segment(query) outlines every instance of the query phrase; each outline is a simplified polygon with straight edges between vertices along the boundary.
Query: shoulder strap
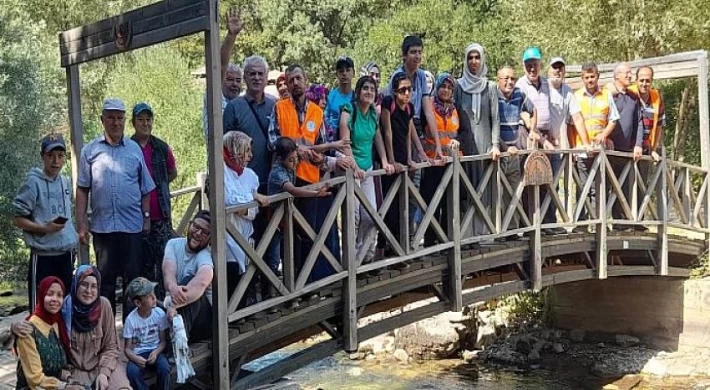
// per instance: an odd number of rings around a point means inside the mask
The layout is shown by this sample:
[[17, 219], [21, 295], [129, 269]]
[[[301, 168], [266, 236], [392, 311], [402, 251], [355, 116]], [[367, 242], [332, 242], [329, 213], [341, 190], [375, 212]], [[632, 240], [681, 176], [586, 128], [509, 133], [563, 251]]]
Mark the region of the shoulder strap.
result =
[[247, 103], [259, 127], [262, 133], [267, 140], [269, 139], [267, 127], [263, 124], [256, 111], [253, 105], [252, 101], [247, 100]]

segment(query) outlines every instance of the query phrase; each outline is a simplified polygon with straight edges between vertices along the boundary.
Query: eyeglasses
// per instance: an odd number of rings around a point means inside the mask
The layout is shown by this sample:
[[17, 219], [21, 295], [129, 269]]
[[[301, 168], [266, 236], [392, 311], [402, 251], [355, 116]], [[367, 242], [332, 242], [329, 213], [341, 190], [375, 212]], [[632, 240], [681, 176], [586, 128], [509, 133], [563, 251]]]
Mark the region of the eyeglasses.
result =
[[412, 87], [402, 87], [395, 90], [395, 92], [399, 94], [411, 93], [412, 89]]
[[191, 227], [194, 233], [199, 236], [209, 236], [210, 232], [208, 228], [203, 228], [199, 226], [193, 221], [191, 224]]
[[516, 82], [517, 80], [517, 78], [512, 76], [506, 76], [504, 77], [498, 77], [499, 80], [502, 80], [508, 82]]

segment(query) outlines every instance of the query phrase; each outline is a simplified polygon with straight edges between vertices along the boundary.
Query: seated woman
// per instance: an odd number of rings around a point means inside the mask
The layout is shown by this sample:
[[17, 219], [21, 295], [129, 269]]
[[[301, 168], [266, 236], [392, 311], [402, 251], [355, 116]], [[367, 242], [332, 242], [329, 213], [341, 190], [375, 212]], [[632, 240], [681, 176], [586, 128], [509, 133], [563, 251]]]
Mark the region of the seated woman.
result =
[[[70, 381], [81, 386], [89, 386], [98, 390], [131, 389], [125, 370], [125, 363], [118, 360], [119, 354], [117, 332], [115, 326], [115, 320], [110, 303], [107, 299], [98, 295], [101, 281], [101, 275], [96, 267], [88, 265], [82, 265], [76, 271], [74, 276], [70, 295], [65, 298], [64, 305], [62, 309], [62, 316], [68, 332], [70, 344], [68, 353], [69, 361], [72, 367]], [[33, 327], [28, 321], [12, 324], [12, 331], [19, 339], [28, 338], [32, 333]]]
[[64, 297], [64, 285], [58, 277], [49, 276], [41, 280], [39, 284], [35, 312], [26, 318], [31, 329], [29, 336], [17, 339], [16, 347], [19, 358], [17, 370], [17, 389], [63, 389], [67, 387], [68, 371], [64, 370], [67, 364], [66, 352], [69, 347], [68, 333], [60, 314]]

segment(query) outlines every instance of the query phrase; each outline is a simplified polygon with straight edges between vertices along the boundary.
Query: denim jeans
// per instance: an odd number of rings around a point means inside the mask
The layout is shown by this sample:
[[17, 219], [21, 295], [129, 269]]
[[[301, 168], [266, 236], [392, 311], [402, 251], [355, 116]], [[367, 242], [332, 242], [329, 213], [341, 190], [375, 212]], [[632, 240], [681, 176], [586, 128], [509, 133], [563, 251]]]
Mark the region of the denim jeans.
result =
[[[157, 357], [155, 363], [151, 365], [146, 364], [146, 368], [142, 368], [132, 361], [129, 360], [126, 370], [128, 378], [133, 389], [136, 390], [148, 390], [149, 388], [144, 379], [144, 373], [148, 370], [155, 370], [157, 377], [157, 389], [162, 390], [170, 390], [170, 382], [171, 368], [167, 358], [164, 354], [160, 353]], [[151, 352], [149, 351], [137, 355], [147, 359]]]

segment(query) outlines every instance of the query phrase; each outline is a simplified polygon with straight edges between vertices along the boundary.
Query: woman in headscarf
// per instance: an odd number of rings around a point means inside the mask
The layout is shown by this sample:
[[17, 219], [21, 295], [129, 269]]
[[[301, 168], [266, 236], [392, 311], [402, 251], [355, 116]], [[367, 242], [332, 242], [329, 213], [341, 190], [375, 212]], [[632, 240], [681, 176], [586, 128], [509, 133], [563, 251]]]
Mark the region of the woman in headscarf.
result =
[[376, 111], [379, 117], [381, 110], [381, 106], [384, 95], [379, 89], [380, 87], [381, 75], [381, 71], [378, 65], [373, 61], [369, 61], [361, 67], [360, 72], [361, 77], [364, 76], [368, 76], [372, 77], [375, 82], [376, 87], [377, 91], [375, 102]]
[[[434, 137], [434, 133], [438, 134], [438, 138], [441, 149], [445, 154], [458, 153], [459, 145], [458, 139], [459, 122], [459, 116], [454, 103], [453, 97], [456, 81], [449, 73], [442, 73], [438, 77], [434, 85], [432, 105], [437, 129], [427, 129], [423, 142], [423, 147], [428, 157], [436, 160], [436, 141]], [[425, 202], [429, 205], [446, 170], [446, 166], [437, 165], [424, 169], [422, 176], [421, 194]], [[442, 227], [446, 232], [446, 208], [447, 206], [445, 194], [436, 207], [434, 219], [440, 223]], [[436, 237], [433, 230], [430, 226], [425, 233], [425, 246], [432, 246], [436, 244]]]
[[[253, 170], [247, 167], [252, 157], [252, 139], [243, 132], [231, 131], [223, 136], [224, 178], [225, 205], [227, 208], [241, 204], [248, 203], [254, 200], [265, 203], [265, 198], [257, 193], [259, 185], [259, 178]], [[248, 264], [245, 252], [229, 234], [227, 234], [227, 253], [226, 257], [227, 267], [228, 296], [231, 296]], [[259, 211], [257, 207], [253, 207], [228, 214], [228, 219], [236, 229], [246, 240], [253, 242], [252, 237], [254, 230], [252, 222]], [[273, 272], [277, 272], [279, 264], [267, 264]]]
[[[125, 370], [125, 361], [119, 361], [118, 337], [115, 325], [115, 318], [108, 299], [99, 296], [101, 277], [98, 268], [90, 265], [82, 265], [75, 272], [71, 289], [71, 294], [66, 297], [62, 309], [62, 317], [70, 339], [69, 361], [73, 368], [71, 372], [70, 383], [101, 390], [112, 389], [131, 389]], [[13, 333], [20, 338], [30, 337], [33, 327], [27, 322], [13, 324], [12, 329]]]
[[[491, 154], [493, 160], [497, 160], [500, 155], [499, 146], [499, 132], [498, 101], [496, 84], [488, 80], [484, 47], [476, 43], [472, 43], [464, 50], [463, 77], [458, 80], [458, 85], [453, 95], [461, 122], [460, 141], [465, 155]], [[474, 186], [478, 185], [491, 161], [469, 163], [466, 168], [472, 180]], [[493, 203], [492, 192], [493, 181], [489, 181], [481, 197], [482, 202], [489, 212]], [[478, 235], [490, 233], [477, 211], [474, 218], [473, 234]]]
[[59, 389], [66, 388], [69, 377], [68, 372], [64, 370], [67, 364], [67, 358], [66, 353], [69, 349], [69, 342], [67, 330], [60, 314], [63, 302], [65, 290], [63, 282], [59, 278], [52, 276], [48, 276], [39, 282], [36, 306], [34, 312], [26, 318], [33, 329], [30, 337], [21, 338], [17, 339], [16, 348], [19, 358], [19, 363], [17, 369], [17, 389]]

